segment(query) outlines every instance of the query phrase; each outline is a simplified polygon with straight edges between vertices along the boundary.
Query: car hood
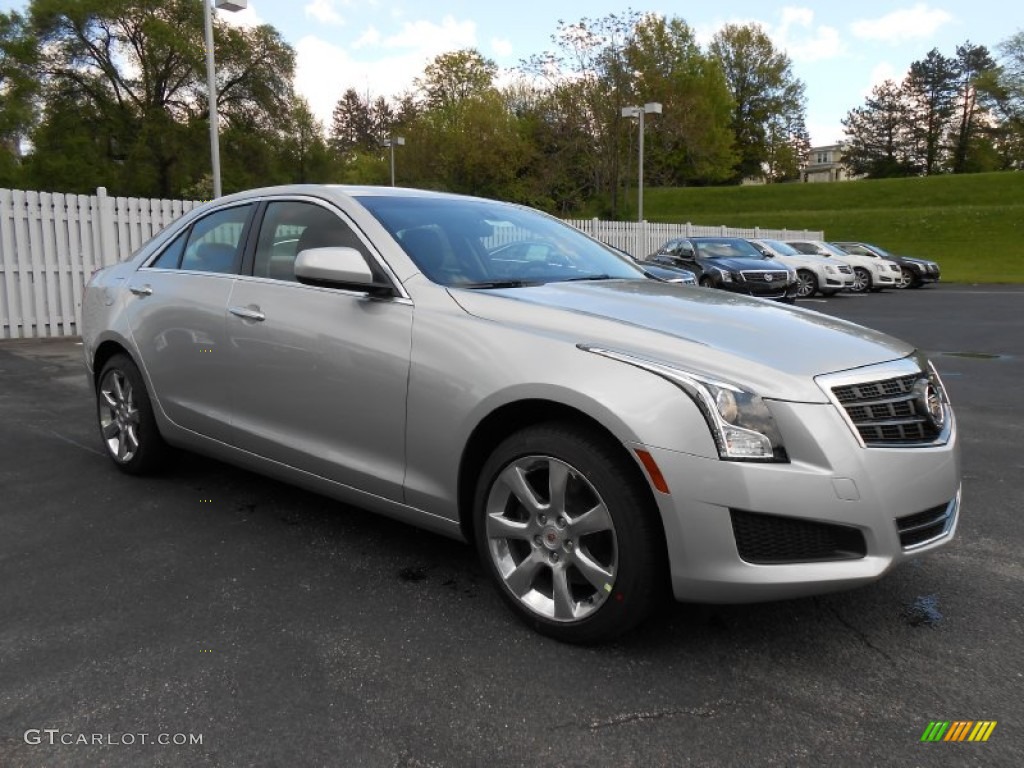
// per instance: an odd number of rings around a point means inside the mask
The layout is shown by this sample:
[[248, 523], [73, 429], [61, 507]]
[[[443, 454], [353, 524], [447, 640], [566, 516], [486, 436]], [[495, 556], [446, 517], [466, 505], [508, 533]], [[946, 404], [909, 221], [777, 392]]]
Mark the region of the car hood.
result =
[[778, 260], [737, 257], [717, 257], [711, 258], [703, 257], [699, 260], [704, 268], [717, 267], [733, 271], [748, 271], [753, 270], [757, 271], [770, 270], [786, 270], [786, 266]]
[[544, 284], [530, 287], [491, 290], [449, 289], [450, 295], [466, 312], [480, 318], [547, 335], [557, 335], [576, 345], [591, 345], [642, 356], [751, 387], [764, 397], [805, 402], [827, 402], [822, 391], [813, 380], [814, 376], [902, 358], [914, 352], [913, 346], [871, 329], [808, 310], [723, 291], [668, 284], [647, 280], [609, 280]]
[[927, 266], [933, 265], [937, 266], [937, 262], [930, 260], [919, 258], [918, 257], [900, 256], [901, 259], [906, 262], [910, 262], [920, 264]]

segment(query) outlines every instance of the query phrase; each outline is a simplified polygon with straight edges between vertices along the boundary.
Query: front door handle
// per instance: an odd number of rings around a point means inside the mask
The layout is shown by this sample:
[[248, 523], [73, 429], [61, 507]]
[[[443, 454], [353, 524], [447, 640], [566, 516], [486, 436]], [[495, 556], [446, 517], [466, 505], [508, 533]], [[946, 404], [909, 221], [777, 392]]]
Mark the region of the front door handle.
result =
[[258, 309], [252, 309], [244, 307], [230, 307], [229, 312], [234, 315], [243, 319], [260, 322], [265, 320], [265, 315]]
[[153, 291], [149, 284], [141, 286], [130, 286], [129, 289], [133, 294], [140, 296], [147, 296], [152, 295]]

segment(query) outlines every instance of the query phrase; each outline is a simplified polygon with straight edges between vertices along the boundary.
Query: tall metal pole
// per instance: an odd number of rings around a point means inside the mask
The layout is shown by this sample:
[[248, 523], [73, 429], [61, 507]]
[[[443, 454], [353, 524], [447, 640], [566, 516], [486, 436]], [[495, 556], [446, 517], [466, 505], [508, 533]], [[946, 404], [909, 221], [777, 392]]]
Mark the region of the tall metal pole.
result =
[[204, 7], [204, 15], [206, 50], [206, 59], [209, 101], [209, 125], [213, 179], [213, 197], [217, 198], [222, 195], [221, 174], [219, 144], [219, 122], [216, 84], [211, 0], [202, 0]]
[[389, 141], [390, 153], [390, 178], [391, 186], [395, 188], [395, 141], [393, 136]]
[[641, 108], [637, 111], [639, 118], [639, 159], [638, 182], [638, 222], [643, 222], [643, 197], [644, 175], [644, 146], [645, 124], [645, 110]]

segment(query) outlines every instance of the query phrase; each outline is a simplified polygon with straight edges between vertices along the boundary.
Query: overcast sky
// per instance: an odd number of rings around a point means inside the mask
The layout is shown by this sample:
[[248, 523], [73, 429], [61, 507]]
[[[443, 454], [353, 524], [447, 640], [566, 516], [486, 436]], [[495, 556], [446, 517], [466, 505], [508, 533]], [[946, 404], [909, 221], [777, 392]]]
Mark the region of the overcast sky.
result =
[[[788, 4], [771, 0], [728, 0], [724, 2], [657, 0], [656, 6], [593, 0], [430, 0], [249, 0], [247, 10], [237, 13], [218, 12], [231, 23], [250, 24], [265, 22], [274, 25], [298, 52], [297, 87], [327, 125], [334, 103], [349, 86], [375, 97], [392, 97], [407, 89], [435, 54], [473, 46], [506, 70], [513, 68], [523, 59], [553, 48], [551, 40], [560, 19], [569, 22], [632, 10], [684, 18], [704, 44], [725, 22], [759, 22], [793, 61], [795, 74], [807, 85], [808, 126], [814, 145], [831, 144], [843, 138], [840, 120], [850, 109], [861, 105], [872, 86], [889, 77], [900, 81], [911, 63], [933, 48], [950, 57], [964, 40], [988, 47], [994, 56], [999, 43], [1024, 27], [1024, 13], [1018, 0], [936, 0], [932, 2], [883, 2], [879, 0], [798, 2]], [[0, 9], [23, 9], [28, 3], [0, 0]]]

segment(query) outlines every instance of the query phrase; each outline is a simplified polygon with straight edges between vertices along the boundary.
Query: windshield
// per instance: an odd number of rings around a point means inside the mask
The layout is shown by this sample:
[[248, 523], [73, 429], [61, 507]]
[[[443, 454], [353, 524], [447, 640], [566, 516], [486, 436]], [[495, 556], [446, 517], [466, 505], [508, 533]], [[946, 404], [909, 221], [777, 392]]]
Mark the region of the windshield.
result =
[[714, 240], [693, 240], [697, 253], [704, 258], [744, 258], [763, 259], [767, 258], [750, 243], [740, 239], [716, 239]]
[[628, 259], [570, 226], [544, 214], [506, 203], [449, 197], [377, 196], [357, 196], [360, 203], [376, 217], [429, 279], [442, 285], [471, 288], [513, 287], [574, 280], [647, 279], [644, 273]]
[[823, 255], [832, 256], [842, 258], [852, 255], [841, 249], [827, 242], [819, 242], [818, 245], [829, 253]]
[[779, 255], [784, 256], [799, 256], [803, 254], [795, 248], [784, 242], [777, 240], [763, 240], [762, 242]]

